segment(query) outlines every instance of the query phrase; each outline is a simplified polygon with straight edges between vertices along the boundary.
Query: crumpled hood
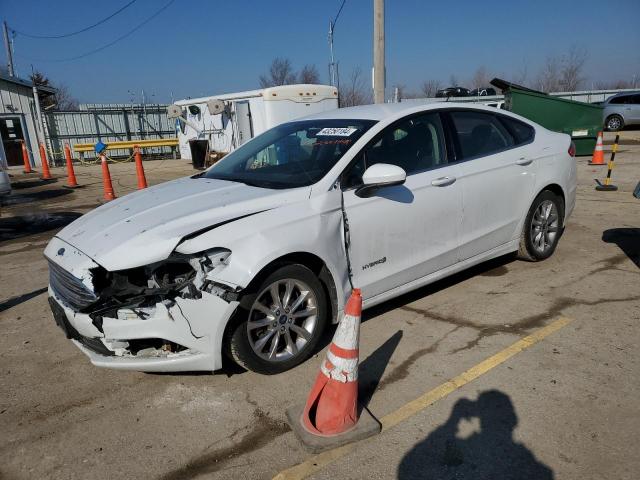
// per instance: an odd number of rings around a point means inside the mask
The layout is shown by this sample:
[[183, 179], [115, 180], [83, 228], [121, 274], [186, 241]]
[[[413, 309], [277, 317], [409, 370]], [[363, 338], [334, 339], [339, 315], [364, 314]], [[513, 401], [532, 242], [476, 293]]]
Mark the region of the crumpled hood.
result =
[[109, 271], [136, 267], [164, 259], [169, 255], [184, 236], [226, 221], [308, 198], [310, 187], [287, 190], [276, 190], [253, 187], [240, 183], [211, 179], [185, 177], [133, 193], [108, 203], [84, 215], [60, 231], [56, 236], [83, 252]]

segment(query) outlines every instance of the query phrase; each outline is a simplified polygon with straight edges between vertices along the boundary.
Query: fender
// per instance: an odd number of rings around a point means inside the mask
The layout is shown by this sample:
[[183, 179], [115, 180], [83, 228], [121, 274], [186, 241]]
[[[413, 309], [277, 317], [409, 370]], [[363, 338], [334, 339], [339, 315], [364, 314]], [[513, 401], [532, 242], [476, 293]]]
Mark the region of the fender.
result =
[[178, 245], [176, 252], [187, 254], [192, 254], [213, 248], [222, 247], [232, 251], [227, 266], [216, 273], [215, 281], [242, 289], [246, 287], [267, 265], [286, 255], [300, 252], [313, 254], [322, 260], [332, 276], [338, 295], [338, 310], [342, 309], [350, 290], [347, 275], [343, 237], [343, 229], [339, 190], [333, 189], [323, 195], [319, 195], [304, 203], [289, 204], [223, 225], [186, 240]]

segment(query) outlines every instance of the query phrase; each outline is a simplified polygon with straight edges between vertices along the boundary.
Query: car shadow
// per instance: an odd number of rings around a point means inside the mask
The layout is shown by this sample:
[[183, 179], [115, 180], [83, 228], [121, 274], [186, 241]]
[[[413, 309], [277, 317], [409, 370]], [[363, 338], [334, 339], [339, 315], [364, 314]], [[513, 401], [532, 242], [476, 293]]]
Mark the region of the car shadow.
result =
[[464, 398], [456, 402], [447, 421], [438, 427], [423, 440], [414, 446], [403, 458], [398, 466], [397, 475], [398, 480], [437, 479], [498, 479], [502, 480], [519, 479], [553, 480], [555, 474], [548, 466], [537, 460], [534, 454], [523, 444], [514, 440], [514, 430], [518, 423], [518, 418], [510, 397], [497, 389], [481, 392], [475, 401]]
[[364, 322], [388, 312], [433, 294], [474, 277], [481, 276], [495, 277], [504, 275], [508, 273], [508, 265], [516, 260], [515, 254], [508, 254], [497, 258], [492, 259], [459, 272], [425, 286], [391, 299], [379, 305], [369, 308], [363, 312], [362, 321]]
[[602, 235], [602, 240], [606, 243], [613, 243], [617, 245], [638, 268], [640, 268], [640, 228], [616, 228], [605, 230]]

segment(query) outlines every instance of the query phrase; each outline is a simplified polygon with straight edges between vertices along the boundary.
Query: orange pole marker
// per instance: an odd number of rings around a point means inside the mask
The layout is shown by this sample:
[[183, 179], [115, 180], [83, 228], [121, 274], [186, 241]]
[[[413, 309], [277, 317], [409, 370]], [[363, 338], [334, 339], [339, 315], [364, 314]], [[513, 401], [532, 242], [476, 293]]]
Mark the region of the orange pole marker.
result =
[[39, 147], [40, 156], [42, 165], [42, 170], [43, 174], [41, 178], [45, 180], [53, 179], [52, 178], [49, 167], [48, 160], [46, 156], [46, 154], [45, 149], [43, 144], [40, 144]]
[[23, 158], [24, 168], [23, 172], [26, 174], [34, 172], [33, 171], [31, 167], [31, 166], [27, 149], [26, 144], [24, 140], [21, 141], [22, 154]]
[[603, 132], [598, 132], [597, 142], [593, 154], [592, 159], [589, 163], [589, 165], [604, 165], [605, 163], [604, 159], [603, 140]]
[[103, 180], [104, 199], [108, 201], [113, 200], [116, 198], [113, 188], [109, 170], [107, 160], [105, 154], [100, 154], [101, 162]]
[[76, 178], [73, 166], [73, 162], [69, 146], [65, 143], [64, 148], [68, 180], [66, 187], [69, 188], [75, 188], [79, 187]]
[[147, 183], [144, 171], [140, 150], [138, 146], [135, 146], [135, 158], [137, 181], [138, 183], [136, 188], [141, 189], [147, 188]]

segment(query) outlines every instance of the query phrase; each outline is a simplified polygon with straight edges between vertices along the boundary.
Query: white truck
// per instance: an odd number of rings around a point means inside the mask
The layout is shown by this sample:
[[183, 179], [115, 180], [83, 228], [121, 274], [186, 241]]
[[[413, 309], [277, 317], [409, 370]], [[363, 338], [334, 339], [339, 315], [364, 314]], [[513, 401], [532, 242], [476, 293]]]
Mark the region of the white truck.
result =
[[181, 100], [169, 107], [170, 117], [176, 118], [176, 126], [181, 158], [192, 160], [189, 140], [208, 140], [210, 152], [228, 153], [259, 134], [277, 125], [297, 118], [338, 108], [338, 92], [336, 87], [326, 85], [304, 84], [294, 84], [256, 90]]

